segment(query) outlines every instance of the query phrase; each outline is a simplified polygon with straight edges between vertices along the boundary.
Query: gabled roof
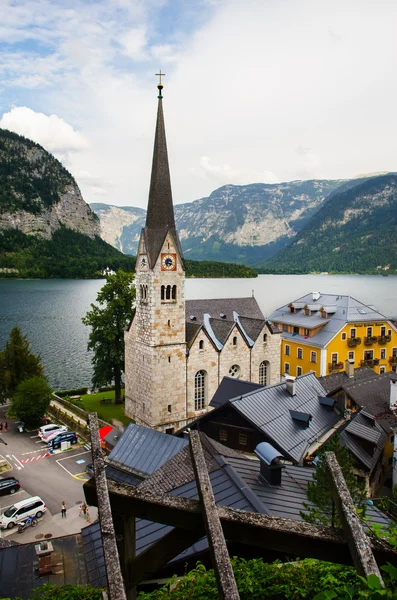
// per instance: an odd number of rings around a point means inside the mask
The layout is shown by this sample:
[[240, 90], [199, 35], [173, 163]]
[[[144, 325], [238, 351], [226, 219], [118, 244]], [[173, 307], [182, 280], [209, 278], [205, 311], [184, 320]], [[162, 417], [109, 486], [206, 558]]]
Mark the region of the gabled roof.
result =
[[263, 329], [266, 323], [265, 320], [258, 319], [254, 319], [249, 317], [239, 316], [240, 322], [244, 330], [248, 335], [254, 342], [257, 340]]
[[363, 466], [365, 470], [371, 473], [375, 467], [382, 452], [387, 439], [387, 435], [371, 414], [361, 411], [349, 423], [340, 435], [340, 441], [355, 457]]
[[264, 320], [264, 316], [259, 307], [258, 303], [254, 297], [244, 297], [242, 298], [208, 299], [191, 300], [187, 300], [185, 304], [186, 321], [189, 321], [191, 315], [196, 316], [196, 322], [203, 324], [204, 320], [204, 314], [208, 313], [213, 318], [222, 318], [221, 315], [224, 315], [224, 319], [228, 321], [234, 321], [233, 312], [237, 312], [242, 317]]
[[197, 323], [190, 321], [186, 321], [186, 344], [190, 347], [196, 338], [198, 334], [202, 327], [199, 323]]
[[108, 464], [119, 469], [123, 470], [143, 478], [155, 471], [180, 450], [187, 445], [187, 441], [137, 424], [130, 423], [119, 441], [113, 449], [107, 459]]
[[354, 370], [354, 377], [349, 377], [345, 371], [334, 373], [324, 376], [318, 378], [321, 384], [327, 392], [328, 394], [333, 393], [340, 389], [344, 388], [364, 380], [376, 378], [378, 376], [370, 367], [361, 367]]
[[217, 408], [224, 405], [230, 400], [240, 395], [246, 394], [252, 391], [262, 388], [262, 385], [230, 377], [224, 376], [209, 405], [213, 408]]
[[[287, 390], [285, 382], [271, 386], [267, 386], [231, 400], [230, 404], [253, 425], [270, 439], [272, 444], [287, 458], [296, 462], [301, 462], [312, 444], [316, 441], [318, 437], [333, 428], [342, 417], [335, 411], [321, 404], [319, 398], [326, 396], [326, 392], [313, 373], [309, 373], [295, 378], [296, 393], [293, 397]], [[290, 410], [294, 411], [308, 413], [312, 418], [307, 428], [291, 417]]]
[[[306, 295], [277, 309], [270, 315], [269, 320], [275, 323], [290, 324], [310, 329], [322, 325], [321, 330], [308, 340], [305, 336], [283, 332], [283, 338], [301, 342], [320, 347], [324, 347], [346, 323], [361, 323], [377, 321], [388, 321], [387, 317], [379, 312], [372, 306], [365, 305], [351, 296], [344, 296], [332, 294], [322, 294], [316, 299], [317, 295], [311, 294]], [[319, 309], [328, 307], [332, 312], [327, 314], [327, 318], [322, 318], [317, 310], [310, 316], [303, 314], [305, 305], [315, 305]], [[289, 308], [291, 304], [303, 308], [296, 308], [296, 313], [291, 313]]]

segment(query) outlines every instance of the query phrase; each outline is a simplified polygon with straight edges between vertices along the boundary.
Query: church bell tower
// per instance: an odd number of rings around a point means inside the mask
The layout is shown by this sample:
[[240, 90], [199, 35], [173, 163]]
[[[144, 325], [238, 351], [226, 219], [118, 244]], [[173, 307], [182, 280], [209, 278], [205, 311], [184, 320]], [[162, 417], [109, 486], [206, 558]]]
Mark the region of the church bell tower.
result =
[[148, 206], [145, 226], [142, 230], [138, 247], [135, 282], [136, 286], [136, 311], [129, 329], [125, 334], [125, 413], [140, 424], [169, 432], [186, 424], [186, 349], [184, 289], [185, 269], [182, 251], [175, 224], [163, 112], [162, 75], [160, 70], [158, 89], [158, 108]]

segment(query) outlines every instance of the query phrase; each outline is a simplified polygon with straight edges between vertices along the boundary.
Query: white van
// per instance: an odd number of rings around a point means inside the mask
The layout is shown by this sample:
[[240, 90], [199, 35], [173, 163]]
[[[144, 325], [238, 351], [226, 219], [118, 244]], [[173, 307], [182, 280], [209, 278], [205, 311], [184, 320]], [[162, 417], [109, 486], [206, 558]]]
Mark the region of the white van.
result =
[[53, 431], [55, 432], [63, 427], [62, 425], [52, 423], [43, 426], [39, 428], [38, 432], [38, 436], [42, 439], [44, 434]]
[[45, 432], [42, 436], [41, 439], [42, 442], [47, 443], [53, 439], [58, 435], [61, 433], [67, 432], [68, 428], [65, 426], [61, 426], [58, 429]]
[[46, 506], [41, 497], [35, 496], [16, 503], [6, 509], [4, 513], [0, 515], [0, 529], [11, 529], [17, 524], [26, 519], [27, 517], [32, 516], [39, 518], [46, 512]]

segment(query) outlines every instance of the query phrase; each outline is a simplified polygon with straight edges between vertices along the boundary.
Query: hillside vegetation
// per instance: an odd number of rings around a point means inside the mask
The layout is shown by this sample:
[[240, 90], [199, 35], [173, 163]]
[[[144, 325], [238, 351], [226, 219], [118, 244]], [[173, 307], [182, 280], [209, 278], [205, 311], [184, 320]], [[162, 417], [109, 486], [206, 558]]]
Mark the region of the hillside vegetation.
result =
[[393, 274], [397, 273], [397, 174], [390, 173], [365, 180], [350, 188], [333, 194], [328, 201], [299, 233], [290, 245], [264, 264], [260, 272], [297, 273], [322, 272], [349, 273], [376, 273]]

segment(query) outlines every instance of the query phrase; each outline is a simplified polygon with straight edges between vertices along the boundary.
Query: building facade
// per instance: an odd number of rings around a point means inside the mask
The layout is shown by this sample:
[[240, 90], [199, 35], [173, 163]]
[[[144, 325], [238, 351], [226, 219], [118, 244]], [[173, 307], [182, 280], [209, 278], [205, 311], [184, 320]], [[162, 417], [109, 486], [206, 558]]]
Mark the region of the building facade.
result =
[[136, 310], [129, 328], [125, 333], [125, 413], [140, 424], [171, 432], [185, 425], [207, 410], [210, 401], [224, 375], [248, 380], [266, 385], [278, 382], [280, 377], [280, 332], [266, 321], [254, 298], [244, 298], [216, 300], [184, 301], [185, 268], [182, 250], [175, 225], [162, 104], [162, 86], [159, 84], [158, 109], [146, 226], [142, 231], [138, 248], [135, 283], [136, 287]]
[[372, 307], [368, 306], [349, 296], [340, 296], [315, 292], [298, 299], [274, 311], [269, 318], [273, 324], [282, 330], [281, 373], [297, 376], [312, 371], [319, 377], [344, 370], [346, 360], [350, 361], [355, 369], [366, 365], [379, 374], [397, 369], [397, 330], [394, 324]]

